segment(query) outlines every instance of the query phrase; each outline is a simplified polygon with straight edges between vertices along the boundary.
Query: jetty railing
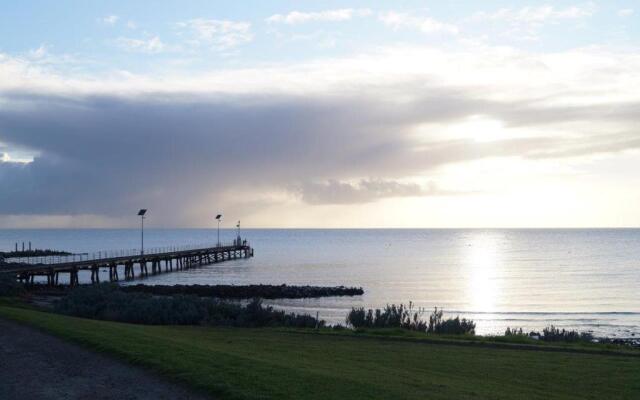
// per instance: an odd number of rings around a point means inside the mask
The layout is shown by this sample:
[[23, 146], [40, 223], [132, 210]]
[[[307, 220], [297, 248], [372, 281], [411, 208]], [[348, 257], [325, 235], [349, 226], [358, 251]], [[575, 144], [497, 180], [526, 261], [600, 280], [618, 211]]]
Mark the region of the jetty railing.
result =
[[[199, 245], [170, 246], [149, 248], [143, 253], [138, 249], [110, 251], [102, 251], [73, 255], [12, 258], [1, 262], [0, 272], [14, 274], [19, 281], [29, 284], [34, 284], [36, 277], [45, 278], [47, 286], [57, 286], [59, 282], [59, 274], [69, 274], [68, 284], [72, 286], [80, 285], [79, 272], [84, 271], [90, 272], [91, 283], [101, 283], [101, 272], [108, 272], [108, 278], [110, 282], [120, 281], [120, 271], [124, 272], [124, 279], [129, 280], [159, 273], [185, 270], [197, 266], [207, 265], [236, 259], [253, 257], [254, 253], [248, 242], [236, 240], [233, 244]], [[134, 273], [136, 264], [139, 268], [139, 274]]]
[[144, 254], [142, 254], [140, 249], [127, 249], [98, 251], [65, 255], [36, 256], [32, 257], [16, 257], [3, 259], [5, 264], [16, 264], [49, 265], [64, 264], [87, 261], [98, 261], [108, 259], [127, 257], [131, 257], [143, 255], [149, 257], [170, 253], [216, 247], [230, 247], [238, 244], [234, 242], [222, 243], [212, 246], [211, 243], [176, 246], [153, 247], [145, 249]]

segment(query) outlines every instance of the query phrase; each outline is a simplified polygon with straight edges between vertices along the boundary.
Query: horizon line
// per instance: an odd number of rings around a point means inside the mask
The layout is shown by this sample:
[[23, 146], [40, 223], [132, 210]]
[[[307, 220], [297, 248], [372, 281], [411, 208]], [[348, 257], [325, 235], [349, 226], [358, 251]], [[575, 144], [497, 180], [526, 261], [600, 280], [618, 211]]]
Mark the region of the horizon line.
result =
[[[548, 227], [242, 227], [240, 231], [249, 230], [589, 230], [640, 229], [640, 226], [590, 226], [585, 227], [575, 226], [569, 226], [553, 227]], [[0, 227], [0, 231], [5, 230], [139, 230], [139, 227]], [[216, 230], [218, 227], [145, 227], [145, 230]], [[237, 227], [220, 227], [221, 230], [237, 230]]]

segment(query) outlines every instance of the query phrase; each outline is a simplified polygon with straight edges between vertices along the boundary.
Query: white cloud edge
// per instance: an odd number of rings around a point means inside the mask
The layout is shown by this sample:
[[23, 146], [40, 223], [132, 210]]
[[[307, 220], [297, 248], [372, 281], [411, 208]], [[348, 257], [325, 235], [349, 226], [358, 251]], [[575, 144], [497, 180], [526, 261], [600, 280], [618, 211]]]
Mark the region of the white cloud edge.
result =
[[418, 17], [407, 13], [392, 11], [378, 13], [378, 19], [384, 24], [394, 29], [405, 28], [412, 28], [426, 34], [439, 33], [444, 33], [454, 35], [456, 35], [460, 32], [458, 26], [450, 23], [443, 22], [428, 16]]
[[527, 6], [519, 8], [505, 7], [492, 12], [478, 12], [471, 16], [470, 20], [483, 21], [503, 21], [514, 24], [544, 24], [552, 21], [578, 19], [590, 17], [595, 14], [597, 7], [592, 1], [581, 5], [576, 5], [559, 8], [549, 4], [537, 6]]
[[635, 13], [634, 9], [629, 8], [626, 8], [618, 10], [617, 15], [620, 17], [627, 17], [631, 16]]
[[117, 47], [129, 52], [138, 52], [148, 54], [155, 54], [163, 52], [166, 48], [166, 44], [161, 40], [159, 36], [154, 36], [147, 38], [138, 38], [122, 37], [123, 36], [116, 38], [114, 42]]
[[340, 9], [334, 9], [310, 12], [296, 11], [297, 10], [291, 11], [285, 14], [274, 14], [264, 19], [268, 23], [282, 23], [290, 25], [293, 25], [316, 21], [329, 22], [349, 21], [356, 17], [364, 17], [372, 15], [373, 11], [368, 8], [342, 8]]
[[[456, 51], [441, 49], [431, 46], [392, 46], [345, 57], [288, 64], [258, 64], [253, 67], [214, 70], [193, 75], [139, 75], [118, 71], [92, 76], [56, 73], [30, 59], [0, 54], [0, 90], [45, 90], [63, 93], [82, 92], [104, 92], [133, 93], [152, 90], [163, 92], [179, 91], [244, 93], [269, 92], [303, 93], [308, 92], [331, 93], [332, 89], [339, 88], [346, 92], [362, 89], [372, 84], [390, 86], [405, 82], [424, 79], [437, 82], [442, 86], [492, 88], [484, 95], [504, 99], [516, 99], [555, 93], [558, 84], [567, 88], [559, 98], [574, 99], [582, 103], [607, 101], [621, 96], [627, 99], [637, 99], [640, 95], [635, 89], [640, 83], [640, 75], [634, 72], [640, 68], [640, 60], [635, 49], [618, 50], [595, 47], [581, 48], [559, 53], [530, 53], [514, 49], [470, 44]], [[126, 37], [120, 43], [142, 51], [157, 51], [165, 48], [153, 45], [153, 38], [132, 42]]]
[[198, 47], [207, 46], [216, 50], [223, 51], [236, 48], [240, 46], [251, 42], [254, 38], [251, 22], [243, 21], [195, 18], [188, 20], [180, 21], [174, 24], [174, 27], [180, 36], [186, 37], [185, 42], [187, 46], [194, 47]]
[[120, 18], [119, 16], [114, 14], [111, 14], [100, 18], [100, 21], [104, 24], [113, 26], [114, 25], [118, 22]]

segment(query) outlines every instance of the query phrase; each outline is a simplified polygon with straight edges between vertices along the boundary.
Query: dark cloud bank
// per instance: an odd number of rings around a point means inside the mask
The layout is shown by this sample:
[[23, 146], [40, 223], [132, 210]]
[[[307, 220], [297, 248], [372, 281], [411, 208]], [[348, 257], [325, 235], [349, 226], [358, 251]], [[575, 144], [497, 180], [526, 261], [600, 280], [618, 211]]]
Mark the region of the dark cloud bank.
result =
[[481, 100], [455, 92], [438, 92], [402, 103], [358, 97], [235, 95], [150, 94], [137, 96], [98, 96], [70, 97], [25, 93], [0, 93], [4, 102], [0, 114], [0, 153], [23, 148], [38, 154], [33, 163], [0, 162], [0, 214], [94, 214], [118, 217], [144, 206], [154, 209], [169, 224], [184, 224], [188, 209], [205, 201], [218, 202], [227, 190], [239, 190], [248, 194], [272, 190], [287, 190], [309, 204], [338, 204], [361, 203], [387, 197], [437, 195], [438, 189], [400, 182], [403, 177], [428, 171], [444, 164], [497, 156], [547, 157], [570, 156], [639, 147], [640, 143], [632, 131], [594, 137], [578, 136], [574, 138], [544, 137], [513, 139], [487, 143], [464, 139], [454, 140], [422, 141], [409, 134], [411, 128], [419, 124], [453, 121], [472, 115], [485, 114], [511, 125], [532, 126], [553, 122], [566, 122], [618, 118], [623, 120], [636, 118], [639, 105], [599, 108], [543, 109], [529, 104], [503, 104]]

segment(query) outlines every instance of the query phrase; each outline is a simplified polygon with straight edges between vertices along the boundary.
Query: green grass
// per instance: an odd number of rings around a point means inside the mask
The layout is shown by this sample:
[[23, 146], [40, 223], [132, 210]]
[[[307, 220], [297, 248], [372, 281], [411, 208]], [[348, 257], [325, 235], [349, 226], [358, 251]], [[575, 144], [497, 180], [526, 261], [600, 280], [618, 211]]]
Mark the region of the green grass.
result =
[[636, 356], [588, 353], [589, 348], [580, 353], [565, 351], [552, 352], [508, 348], [513, 344], [505, 343], [493, 348], [480, 343], [461, 345], [446, 337], [440, 342], [412, 337], [399, 337], [392, 332], [338, 333], [314, 333], [275, 329], [218, 328], [134, 325], [74, 318], [0, 304], [0, 316], [28, 324], [89, 347], [146, 367], [172, 379], [185, 383], [223, 399], [540, 399], [640, 399], [640, 358]]
[[349, 335], [361, 337], [375, 337], [389, 339], [401, 339], [419, 341], [424, 343], [469, 345], [523, 349], [537, 349], [541, 351], [564, 351], [571, 352], [615, 354], [628, 354], [640, 356], [640, 349], [614, 344], [603, 344], [587, 342], [549, 342], [518, 335], [508, 336], [452, 335], [429, 334], [398, 328], [386, 328], [384, 329], [366, 329], [335, 331], [327, 329], [318, 333], [323, 334], [330, 334]]

